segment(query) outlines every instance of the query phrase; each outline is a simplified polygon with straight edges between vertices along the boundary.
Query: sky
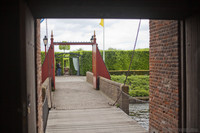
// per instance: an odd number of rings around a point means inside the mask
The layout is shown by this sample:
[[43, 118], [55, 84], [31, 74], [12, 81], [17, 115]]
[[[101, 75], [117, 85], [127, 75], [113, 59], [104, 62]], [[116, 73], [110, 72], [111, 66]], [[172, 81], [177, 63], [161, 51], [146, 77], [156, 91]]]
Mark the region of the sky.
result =
[[[102, 19], [47, 19], [48, 39], [48, 44], [50, 44], [50, 40], [51, 30], [53, 30], [54, 40], [55, 41], [57, 42], [62, 41], [66, 41], [68, 42], [72, 41], [77, 42], [86, 41], [86, 42], [90, 41], [91, 37], [94, 33], [94, 29], [95, 31], [98, 45], [101, 50], [103, 49], [103, 27], [99, 24], [101, 20]], [[112, 48], [123, 50], [132, 50], [133, 48], [139, 21], [138, 19], [104, 19], [105, 37], [105, 49]], [[137, 43], [136, 48], [136, 49], [145, 48], [149, 48], [149, 20], [144, 20], [144, 18], [141, 22], [141, 25]], [[44, 48], [43, 39], [46, 34], [46, 18], [41, 24], [41, 39], [41, 51], [44, 51]], [[92, 50], [92, 46], [82, 46], [78, 45], [76, 46], [71, 46], [70, 51], [74, 51], [80, 48], [84, 50]], [[58, 46], [55, 46], [55, 52], [60, 52], [64, 50], [59, 50]]]

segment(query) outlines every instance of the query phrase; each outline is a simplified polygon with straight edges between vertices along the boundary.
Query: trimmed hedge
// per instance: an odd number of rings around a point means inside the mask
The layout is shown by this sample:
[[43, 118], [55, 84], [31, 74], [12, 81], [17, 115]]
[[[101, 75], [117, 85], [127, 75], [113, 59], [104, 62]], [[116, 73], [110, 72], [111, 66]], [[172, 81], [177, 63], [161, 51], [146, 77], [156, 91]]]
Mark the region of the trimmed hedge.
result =
[[[130, 70], [129, 72], [129, 76], [132, 75], [149, 75], [149, 70]], [[109, 70], [109, 73], [112, 75], [126, 75], [128, 70]]]
[[74, 67], [73, 63], [73, 59], [72, 58], [68, 59], [70, 60], [70, 68], [69, 72], [70, 70], [70, 75], [76, 75], [77, 73], [77, 72]]
[[[105, 63], [108, 70], [128, 70], [129, 65], [130, 63], [132, 52], [132, 50], [106, 50], [105, 53]], [[141, 50], [143, 49], [138, 49], [140, 50], [135, 50], [134, 55], [133, 61], [132, 63], [131, 70], [149, 70], [149, 50], [147, 49]], [[88, 71], [92, 71], [92, 51], [73, 51], [70, 53], [77, 53], [82, 55], [83, 56], [79, 57], [80, 71], [80, 75], [86, 75], [87, 70]], [[57, 64], [59, 59], [60, 60], [62, 65], [62, 74], [64, 65], [63, 62], [63, 58], [60, 58], [55, 60]], [[44, 52], [41, 52], [42, 61], [43, 63], [44, 57]], [[74, 69], [71, 65], [71, 70], [74, 74]], [[70, 64], [73, 64], [72, 61], [73, 60], [70, 60]], [[101, 55], [104, 52], [100, 51]], [[55, 52], [55, 54], [58, 53], [60, 52]]]
[[43, 51], [41, 51], [41, 64], [43, 64], [45, 57], [45, 52]]
[[[106, 51], [105, 52], [105, 63], [108, 70], [128, 70], [129, 65], [130, 63], [132, 52], [131, 50], [108, 50]], [[132, 63], [131, 70], [149, 70], [149, 50], [147, 49], [143, 50], [136, 50], [134, 54], [133, 62]], [[82, 56], [80, 60], [81, 64], [81, 69], [82, 69], [80, 73], [81, 75], [85, 75], [87, 71], [92, 71], [92, 51], [81, 51], [81, 53], [80, 53]], [[100, 51], [101, 55], [104, 52]]]
[[92, 72], [92, 51], [82, 51], [81, 53], [82, 57], [80, 59], [80, 65], [81, 69], [80, 74], [82, 75], [86, 75], [87, 70], [88, 71]]
[[[133, 96], [134, 97], [138, 97], [149, 96], [149, 76], [147, 75], [130, 75], [132, 76], [128, 76], [126, 84], [129, 85], [129, 95]], [[126, 77], [125, 75], [111, 75], [111, 80], [121, 83], [124, 83], [124, 81]]]

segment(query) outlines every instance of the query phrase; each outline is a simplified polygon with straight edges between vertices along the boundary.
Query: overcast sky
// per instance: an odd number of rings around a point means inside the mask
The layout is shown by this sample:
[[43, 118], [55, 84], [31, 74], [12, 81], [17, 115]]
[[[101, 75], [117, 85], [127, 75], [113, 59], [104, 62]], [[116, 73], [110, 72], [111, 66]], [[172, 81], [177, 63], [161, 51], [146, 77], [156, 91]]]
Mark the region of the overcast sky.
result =
[[[54, 41], [90, 41], [91, 36], [94, 34], [94, 29], [96, 32], [96, 36], [98, 45], [100, 49], [103, 49], [103, 27], [99, 25], [101, 19], [49, 19], [47, 20], [48, 28], [48, 39], [49, 39], [48, 43], [50, 44], [50, 38], [51, 30], [53, 30], [54, 36]], [[114, 48], [124, 50], [132, 50], [135, 39], [137, 29], [139, 21], [138, 19], [104, 19], [105, 33], [105, 47], [106, 49], [110, 48]], [[136, 49], [141, 48], [149, 48], [149, 20], [142, 20], [141, 25], [138, 41]], [[44, 20], [41, 24], [41, 50], [44, 51], [44, 48], [43, 39], [46, 34], [46, 20]], [[85, 50], [92, 50], [92, 46], [71, 46], [70, 52], [71, 51], [81, 48]], [[55, 46], [55, 51], [60, 51], [58, 47], [59, 46]]]

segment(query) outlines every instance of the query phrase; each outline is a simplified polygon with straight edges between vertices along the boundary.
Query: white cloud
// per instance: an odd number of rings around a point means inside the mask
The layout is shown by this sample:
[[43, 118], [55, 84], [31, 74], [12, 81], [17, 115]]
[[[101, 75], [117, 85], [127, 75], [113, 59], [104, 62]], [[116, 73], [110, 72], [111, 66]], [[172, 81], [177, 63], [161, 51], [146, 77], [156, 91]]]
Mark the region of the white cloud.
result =
[[[54, 33], [54, 41], [90, 41], [90, 39], [94, 32], [94, 30], [96, 31], [97, 41], [98, 44], [100, 49], [103, 49], [103, 28], [99, 25], [100, 19], [48, 19], [48, 32], [49, 44], [50, 42], [50, 34], [52, 29]], [[109, 47], [120, 49], [128, 50], [132, 50], [135, 39], [137, 29], [139, 20], [129, 19], [105, 19], [105, 41], [106, 49], [111, 48]], [[149, 46], [149, 21], [147, 20], [142, 20], [137, 46], [136, 48], [148, 48]], [[46, 34], [46, 21], [44, 21], [41, 25], [41, 50], [44, 51], [43, 38]], [[71, 46], [71, 50], [75, 50], [79, 48], [83, 48], [85, 50], [91, 50], [91, 46]], [[57, 46], [56, 48], [55, 46], [55, 51], [60, 51]]]

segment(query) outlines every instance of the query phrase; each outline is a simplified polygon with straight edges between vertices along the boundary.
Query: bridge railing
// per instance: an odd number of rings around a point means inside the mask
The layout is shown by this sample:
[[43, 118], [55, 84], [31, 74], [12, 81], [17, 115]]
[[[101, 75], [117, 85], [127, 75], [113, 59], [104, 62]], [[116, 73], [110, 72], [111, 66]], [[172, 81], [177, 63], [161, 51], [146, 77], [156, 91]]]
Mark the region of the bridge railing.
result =
[[53, 44], [51, 44], [45, 57], [44, 61], [42, 65], [42, 83], [49, 77], [51, 77], [52, 81], [51, 80], [52, 85], [54, 88], [55, 90], [55, 72], [54, 57], [54, 48]]
[[92, 48], [92, 64], [93, 80], [93, 87], [96, 89], [98, 89], [98, 85], [99, 83], [98, 84], [99, 79], [98, 81], [99, 76], [101, 76], [108, 79], [111, 79], [109, 72], [105, 64], [98, 48], [98, 47], [97, 43], [96, 45], [93, 45]]

